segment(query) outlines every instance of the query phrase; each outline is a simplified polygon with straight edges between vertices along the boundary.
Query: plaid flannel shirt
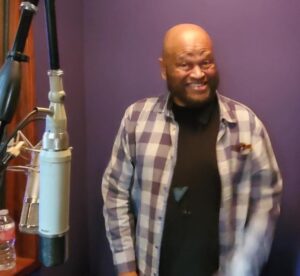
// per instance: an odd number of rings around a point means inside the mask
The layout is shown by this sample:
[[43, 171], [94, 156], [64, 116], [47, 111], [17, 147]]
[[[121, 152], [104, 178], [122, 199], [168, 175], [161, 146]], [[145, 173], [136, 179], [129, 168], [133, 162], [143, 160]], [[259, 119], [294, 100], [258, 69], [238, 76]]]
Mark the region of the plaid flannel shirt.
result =
[[[169, 95], [164, 95], [160, 97], [144, 99], [133, 104], [126, 111], [121, 123], [113, 148], [111, 159], [104, 173], [102, 184], [102, 192], [104, 203], [104, 216], [108, 238], [118, 272], [137, 271], [139, 276], [157, 276], [159, 272], [160, 249], [168, 194], [176, 161], [178, 133], [179, 129], [169, 105]], [[220, 260], [219, 275], [238, 276], [251, 276], [258, 275], [263, 264], [267, 259], [270, 249], [275, 222], [278, 215], [282, 181], [268, 135], [262, 123], [249, 108], [237, 102], [218, 94], [218, 100], [220, 112], [220, 123], [216, 146], [218, 167], [221, 180], [221, 204], [219, 218]]]

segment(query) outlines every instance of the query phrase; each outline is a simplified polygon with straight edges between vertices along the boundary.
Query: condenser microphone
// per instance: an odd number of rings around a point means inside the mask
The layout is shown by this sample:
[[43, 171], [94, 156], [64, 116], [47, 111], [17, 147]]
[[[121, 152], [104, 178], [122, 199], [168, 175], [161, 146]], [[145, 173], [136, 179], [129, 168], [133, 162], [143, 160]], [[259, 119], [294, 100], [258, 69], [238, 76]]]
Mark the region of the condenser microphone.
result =
[[39, 214], [39, 234], [40, 238], [39, 247], [40, 259], [44, 266], [49, 267], [59, 265], [64, 263], [68, 257], [68, 245], [69, 213], [70, 183], [71, 156], [71, 149], [69, 146], [69, 139], [67, 131], [67, 120], [64, 105], [65, 94], [63, 89], [62, 80], [63, 70], [50, 70], [48, 73], [50, 80], [50, 88], [49, 97], [50, 105], [49, 109], [53, 111], [53, 115], [47, 115], [46, 120], [46, 127], [42, 141], [42, 149], [39, 156], [40, 168]]
[[50, 87], [49, 97], [50, 104], [49, 109], [54, 113], [46, 116], [46, 128], [43, 136], [42, 145], [42, 149], [40, 155], [40, 182], [39, 205], [39, 235], [40, 239], [39, 246], [40, 261], [47, 267], [63, 264], [68, 259], [68, 241], [69, 219], [70, 178], [71, 160], [71, 151], [67, 129], [67, 119], [64, 104], [65, 94], [62, 79], [63, 72], [60, 68], [59, 59], [56, 26], [55, 0], [45, 0], [45, 8], [46, 14], [50, 68], [48, 72]]

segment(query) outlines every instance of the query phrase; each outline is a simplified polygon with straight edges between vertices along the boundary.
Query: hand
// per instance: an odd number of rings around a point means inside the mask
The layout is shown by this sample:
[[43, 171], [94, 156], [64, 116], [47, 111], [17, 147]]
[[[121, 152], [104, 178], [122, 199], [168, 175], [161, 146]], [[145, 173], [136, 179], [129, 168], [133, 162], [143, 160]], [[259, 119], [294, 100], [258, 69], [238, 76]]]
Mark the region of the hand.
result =
[[118, 276], [138, 276], [137, 272], [133, 271], [134, 272], [123, 272], [118, 274]]

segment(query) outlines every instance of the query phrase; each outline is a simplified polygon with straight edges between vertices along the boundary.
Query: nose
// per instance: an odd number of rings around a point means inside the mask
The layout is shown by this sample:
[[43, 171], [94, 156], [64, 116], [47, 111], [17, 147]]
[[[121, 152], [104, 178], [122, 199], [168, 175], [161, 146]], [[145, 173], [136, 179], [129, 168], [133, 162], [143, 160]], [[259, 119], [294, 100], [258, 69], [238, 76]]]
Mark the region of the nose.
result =
[[190, 77], [197, 79], [199, 79], [203, 77], [204, 75], [203, 71], [202, 70], [199, 65], [195, 65], [197, 66], [194, 66], [190, 74]]

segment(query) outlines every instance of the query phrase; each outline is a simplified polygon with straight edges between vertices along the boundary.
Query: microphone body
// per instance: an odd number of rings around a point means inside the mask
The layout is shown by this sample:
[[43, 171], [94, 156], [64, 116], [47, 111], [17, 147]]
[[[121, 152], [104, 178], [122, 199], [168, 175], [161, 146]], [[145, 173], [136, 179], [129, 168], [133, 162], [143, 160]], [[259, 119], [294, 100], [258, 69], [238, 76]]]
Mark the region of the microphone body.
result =
[[41, 260], [45, 266], [53, 266], [61, 264], [65, 262], [68, 256], [68, 240], [67, 233], [69, 229], [69, 204], [70, 184], [71, 149], [60, 151], [52, 151], [42, 150], [40, 154], [40, 180], [41, 178], [39, 217], [40, 250]]
[[64, 102], [65, 94], [63, 90], [62, 80], [63, 70], [50, 70], [48, 73], [50, 81], [50, 90], [49, 94], [50, 108], [54, 113], [46, 116], [46, 128], [42, 142], [42, 149], [40, 153], [40, 181], [39, 204], [39, 213], [40, 259], [44, 266], [49, 267], [59, 265], [64, 263], [68, 257], [68, 245], [69, 213], [70, 181], [71, 155], [71, 149], [69, 146], [69, 140], [67, 130], [67, 122], [65, 110], [63, 102]]

